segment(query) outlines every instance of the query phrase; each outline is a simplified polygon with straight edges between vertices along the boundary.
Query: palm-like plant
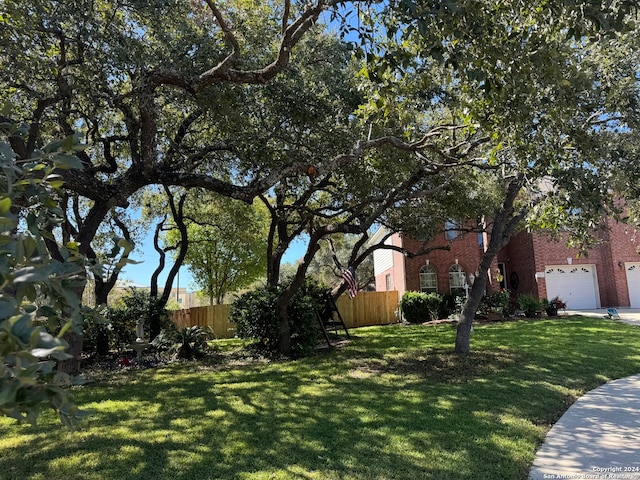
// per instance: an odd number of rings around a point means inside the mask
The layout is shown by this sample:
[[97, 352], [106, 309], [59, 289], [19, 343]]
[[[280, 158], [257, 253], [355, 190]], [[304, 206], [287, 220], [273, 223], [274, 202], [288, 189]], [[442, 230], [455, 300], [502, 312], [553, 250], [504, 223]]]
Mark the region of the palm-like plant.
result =
[[200, 326], [191, 326], [178, 330], [170, 331], [164, 330], [152, 341], [152, 345], [159, 349], [176, 349], [175, 358], [180, 359], [192, 360], [204, 351], [208, 346], [207, 342], [211, 337], [211, 330], [206, 330]]

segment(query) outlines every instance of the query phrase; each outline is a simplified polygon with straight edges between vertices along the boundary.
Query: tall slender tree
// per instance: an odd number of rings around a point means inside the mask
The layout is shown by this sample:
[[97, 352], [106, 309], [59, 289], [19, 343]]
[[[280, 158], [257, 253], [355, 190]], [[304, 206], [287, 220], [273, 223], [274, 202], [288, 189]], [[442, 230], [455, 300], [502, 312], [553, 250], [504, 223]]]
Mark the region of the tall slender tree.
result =
[[[222, 303], [227, 294], [249, 286], [266, 275], [266, 242], [267, 216], [260, 204], [250, 205], [201, 192], [190, 192], [188, 209], [185, 213], [184, 220], [187, 225], [186, 232], [189, 244], [183, 263], [191, 272], [196, 283], [207, 297], [210, 305]], [[164, 236], [167, 243], [175, 245], [181, 236], [173, 229], [166, 232]]]

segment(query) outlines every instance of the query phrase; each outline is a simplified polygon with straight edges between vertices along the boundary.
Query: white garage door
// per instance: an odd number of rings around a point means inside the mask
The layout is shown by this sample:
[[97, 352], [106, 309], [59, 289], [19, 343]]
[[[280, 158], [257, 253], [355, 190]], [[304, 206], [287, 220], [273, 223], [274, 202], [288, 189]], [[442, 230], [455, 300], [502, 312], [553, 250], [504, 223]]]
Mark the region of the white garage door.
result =
[[630, 308], [640, 308], [640, 263], [625, 263], [627, 281], [629, 294], [630, 304]]
[[547, 298], [552, 299], [557, 296], [567, 304], [567, 309], [593, 309], [598, 308], [598, 295], [595, 266], [593, 265], [564, 265], [560, 266], [548, 266], [545, 270], [545, 275]]

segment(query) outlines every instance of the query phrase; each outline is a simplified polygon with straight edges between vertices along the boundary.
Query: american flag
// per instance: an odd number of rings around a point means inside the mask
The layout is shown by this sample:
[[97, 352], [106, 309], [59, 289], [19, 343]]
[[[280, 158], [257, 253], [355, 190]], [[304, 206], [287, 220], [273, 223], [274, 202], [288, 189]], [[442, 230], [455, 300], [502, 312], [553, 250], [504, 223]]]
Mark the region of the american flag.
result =
[[347, 287], [347, 291], [350, 299], [352, 299], [358, 294], [358, 289], [356, 277], [354, 268], [350, 266], [343, 271], [342, 277]]

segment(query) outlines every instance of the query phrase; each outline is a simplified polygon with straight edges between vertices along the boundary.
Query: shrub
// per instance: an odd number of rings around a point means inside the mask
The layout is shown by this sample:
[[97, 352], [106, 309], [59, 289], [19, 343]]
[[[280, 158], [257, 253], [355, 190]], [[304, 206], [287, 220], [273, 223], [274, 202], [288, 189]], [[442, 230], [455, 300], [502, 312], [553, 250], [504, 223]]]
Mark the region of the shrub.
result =
[[441, 305], [443, 300], [442, 296], [436, 293], [430, 293], [416, 292], [408, 291], [403, 295], [400, 306], [405, 319], [411, 323], [420, 323], [437, 319], [441, 309]]
[[522, 294], [518, 296], [517, 301], [520, 307], [525, 313], [528, 316], [535, 316], [538, 311], [542, 309], [542, 303], [537, 298], [532, 295], [526, 294]]
[[482, 314], [486, 314], [490, 312], [508, 314], [510, 302], [510, 292], [507, 290], [502, 290], [483, 297], [477, 311]]
[[150, 335], [152, 324], [155, 318], [162, 329], [171, 329], [173, 325], [166, 312], [157, 298], [151, 297], [148, 291], [131, 288], [126, 296], [122, 297], [115, 306], [109, 307], [105, 315], [107, 324], [98, 324], [85, 322], [84, 333], [86, 340], [83, 346], [85, 353], [94, 353], [100, 335], [108, 337], [108, 348], [121, 351], [136, 340], [136, 325], [139, 318], [143, 318], [145, 337]]
[[[230, 315], [230, 320], [236, 324], [236, 333], [239, 338], [250, 338], [256, 340], [260, 349], [271, 350], [277, 348], [278, 328], [278, 319], [276, 314], [277, 290], [264, 287], [243, 294], [236, 299], [231, 306]], [[275, 345], [270, 344], [275, 341]]]
[[542, 300], [542, 306], [548, 316], [556, 316], [559, 309], [566, 309], [566, 303], [557, 296], [551, 300], [547, 300], [546, 298]]
[[464, 293], [459, 293], [455, 294], [447, 294], [443, 295], [441, 305], [439, 311], [439, 318], [448, 318], [454, 315], [459, 315], [462, 311], [466, 298]]
[[314, 355], [321, 333], [316, 313], [321, 308], [324, 303], [323, 295], [329, 295], [331, 294], [315, 283], [307, 283], [301, 292], [298, 293], [288, 307], [289, 325], [290, 323], [292, 342], [292, 355], [295, 359]]
[[492, 294], [487, 297], [487, 304], [490, 309], [495, 312], [503, 312], [507, 309], [510, 302], [510, 291], [505, 289], [498, 292]]
[[205, 354], [209, 347], [207, 341], [214, 337], [210, 327], [207, 331], [200, 326], [190, 326], [179, 331], [175, 328], [162, 330], [160, 334], [156, 336], [151, 343], [156, 349], [172, 352], [177, 359], [193, 360], [195, 358], [202, 358]]
[[[231, 307], [230, 318], [236, 324], [238, 337], [255, 339], [258, 350], [268, 353], [274, 353], [278, 351], [278, 343], [280, 319], [277, 314], [276, 307], [280, 289], [264, 287], [244, 294], [237, 298]], [[322, 297], [327, 291], [316, 283], [308, 281], [296, 294], [288, 305], [287, 312], [291, 334], [291, 341], [292, 357], [297, 358], [313, 355], [320, 335], [320, 330], [315, 312], [322, 306]]]

